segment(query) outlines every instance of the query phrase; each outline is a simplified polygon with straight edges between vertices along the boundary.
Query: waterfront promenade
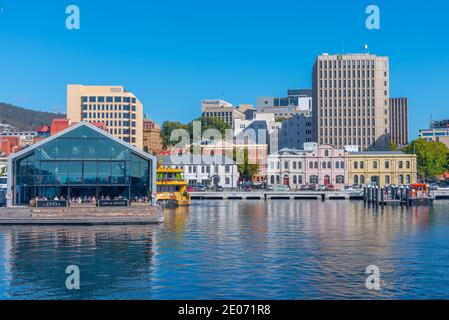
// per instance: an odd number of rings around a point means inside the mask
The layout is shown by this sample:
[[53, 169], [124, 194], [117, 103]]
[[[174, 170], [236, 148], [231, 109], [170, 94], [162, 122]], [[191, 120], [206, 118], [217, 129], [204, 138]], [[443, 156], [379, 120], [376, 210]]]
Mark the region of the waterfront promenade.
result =
[[[332, 191], [290, 191], [282, 192], [259, 190], [261, 191], [242, 191], [204, 192], [191, 192], [191, 199], [196, 200], [363, 200], [363, 190], [357, 191], [352, 190]], [[440, 190], [436, 191], [432, 191], [435, 200], [442, 200], [449, 199], [449, 190]]]
[[163, 209], [159, 206], [153, 206], [142, 204], [134, 204], [127, 207], [107, 207], [85, 206], [80, 206], [61, 208], [44, 208], [24, 207], [0, 208], [0, 225], [115, 225], [156, 224], [164, 222]]

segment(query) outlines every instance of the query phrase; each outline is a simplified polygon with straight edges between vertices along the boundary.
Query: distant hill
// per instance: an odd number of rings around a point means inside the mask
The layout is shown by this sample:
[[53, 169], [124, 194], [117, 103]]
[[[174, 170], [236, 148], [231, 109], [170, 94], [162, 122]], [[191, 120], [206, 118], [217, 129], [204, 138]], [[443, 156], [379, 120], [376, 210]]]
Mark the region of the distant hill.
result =
[[7, 124], [11, 125], [17, 130], [21, 131], [34, 130], [38, 127], [44, 125], [50, 125], [53, 119], [58, 118], [66, 118], [65, 114], [57, 113], [45, 112], [32, 110], [19, 107], [13, 105], [0, 102], [0, 123]]

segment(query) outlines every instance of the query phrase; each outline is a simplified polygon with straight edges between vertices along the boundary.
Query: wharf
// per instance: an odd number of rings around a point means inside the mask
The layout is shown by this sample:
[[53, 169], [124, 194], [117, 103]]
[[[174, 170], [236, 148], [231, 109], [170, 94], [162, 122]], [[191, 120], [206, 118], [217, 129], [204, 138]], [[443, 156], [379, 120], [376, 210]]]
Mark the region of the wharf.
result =
[[127, 207], [111, 207], [81, 206], [58, 208], [45, 208], [23, 207], [0, 208], [0, 225], [131, 225], [156, 224], [164, 222], [164, 217], [162, 207], [142, 204], [134, 204]]

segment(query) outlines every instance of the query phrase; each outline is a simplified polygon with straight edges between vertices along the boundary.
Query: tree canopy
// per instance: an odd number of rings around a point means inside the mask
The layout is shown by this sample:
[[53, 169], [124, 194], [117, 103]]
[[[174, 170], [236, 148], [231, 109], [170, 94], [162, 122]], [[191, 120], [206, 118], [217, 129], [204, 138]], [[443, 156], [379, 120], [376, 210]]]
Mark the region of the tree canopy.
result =
[[[238, 167], [238, 171], [240, 175], [240, 179], [250, 181], [259, 170], [259, 164], [255, 163], [250, 163], [249, 158], [249, 153], [247, 148], [246, 147], [243, 151], [243, 159], [237, 159], [237, 152], [234, 148], [233, 153], [233, 160], [237, 162]], [[242, 161], [237, 160], [243, 160], [243, 163], [238, 163]]]
[[187, 124], [183, 124], [178, 122], [165, 121], [162, 126], [161, 130], [161, 134], [164, 148], [174, 145], [180, 141], [170, 141], [170, 136], [173, 130], [180, 129], [184, 129], [188, 131], [190, 138], [190, 142], [192, 142], [193, 136], [193, 125], [195, 121], [201, 122], [201, 137], [205, 131], [209, 129], [217, 129], [220, 133], [223, 139], [225, 138], [225, 132], [227, 129], [231, 129], [230, 125], [217, 118], [209, 117], [201, 117], [191, 121]]
[[427, 141], [423, 139], [419, 139], [413, 141], [407, 146], [403, 148], [403, 151], [410, 154], [417, 154], [417, 166], [419, 178], [423, 180], [427, 180], [435, 177], [436, 176], [441, 175], [448, 170], [449, 149], [447, 147], [444, 143]]

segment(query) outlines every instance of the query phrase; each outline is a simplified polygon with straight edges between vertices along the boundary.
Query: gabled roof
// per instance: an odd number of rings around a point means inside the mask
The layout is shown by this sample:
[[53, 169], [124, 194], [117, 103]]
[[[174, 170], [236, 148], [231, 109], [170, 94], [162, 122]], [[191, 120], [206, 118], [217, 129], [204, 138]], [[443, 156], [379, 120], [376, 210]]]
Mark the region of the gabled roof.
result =
[[143, 157], [149, 160], [152, 160], [154, 163], [158, 160], [153, 156], [129, 144], [122, 140], [117, 138], [105, 131], [101, 129], [96, 126], [85, 121], [82, 121], [59, 132], [54, 135], [42, 140], [35, 144], [22, 150], [21, 151], [11, 155], [8, 159], [13, 160], [29, 153], [39, 147], [66, 134], [79, 128], [84, 126], [89, 128], [106, 137], [129, 149]]

